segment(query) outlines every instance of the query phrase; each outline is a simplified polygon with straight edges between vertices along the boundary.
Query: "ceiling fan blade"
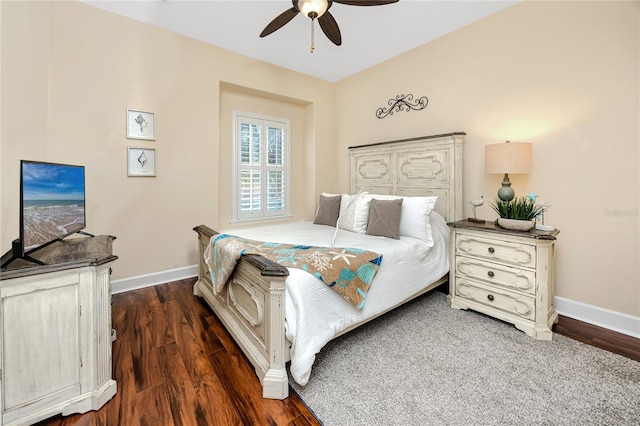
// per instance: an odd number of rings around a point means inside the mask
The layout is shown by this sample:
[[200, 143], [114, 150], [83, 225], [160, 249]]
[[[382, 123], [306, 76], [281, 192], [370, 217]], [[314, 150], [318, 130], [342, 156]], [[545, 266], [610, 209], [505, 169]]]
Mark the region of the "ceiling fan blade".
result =
[[340, 46], [342, 41], [341, 38], [341, 34], [337, 23], [332, 15], [327, 10], [318, 20], [321, 28], [330, 41], [334, 43], [335, 45]]
[[259, 37], [264, 37], [274, 32], [282, 27], [294, 18], [298, 14], [298, 10], [296, 8], [292, 7], [279, 15], [270, 22], [264, 29], [261, 33]]
[[385, 5], [395, 3], [400, 0], [334, 0], [335, 3], [356, 6], [374, 6]]

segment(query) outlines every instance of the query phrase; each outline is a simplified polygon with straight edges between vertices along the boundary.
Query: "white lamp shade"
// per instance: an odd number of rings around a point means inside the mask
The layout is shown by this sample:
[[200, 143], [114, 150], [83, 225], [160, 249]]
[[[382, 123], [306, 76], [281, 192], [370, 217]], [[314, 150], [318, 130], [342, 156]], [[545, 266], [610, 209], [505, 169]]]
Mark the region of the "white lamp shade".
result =
[[311, 12], [314, 12], [318, 15], [314, 18], [319, 18], [325, 13], [328, 8], [328, 4], [327, 0], [298, 0], [297, 6], [299, 11], [305, 16], [308, 17]]
[[507, 141], [506, 143], [494, 144], [485, 146], [485, 173], [492, 174], [526, 174], [531, 172], [532, 164], [532, 143], [512, 143]]

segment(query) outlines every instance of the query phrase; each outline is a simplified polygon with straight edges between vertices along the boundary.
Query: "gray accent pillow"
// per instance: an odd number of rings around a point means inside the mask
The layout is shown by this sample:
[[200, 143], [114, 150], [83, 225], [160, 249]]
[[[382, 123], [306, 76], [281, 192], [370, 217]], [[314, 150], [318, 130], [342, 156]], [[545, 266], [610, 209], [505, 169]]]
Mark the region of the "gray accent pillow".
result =
[[315, 224], [320, 224], [335, 227], [339, 216], [341, 200], [341, 195], [333, 196], [326, 196], [321, 194], [320, 196], [317, 214], [313, 222]]
[[373, 198], [370, 203], [368, 224], [366, 233], [369, 235], [376, 235], [395, 239], [399, 239], [400, 233], [399, 233], [403, 199], [402, 198], [391, 200], [380, 200]]

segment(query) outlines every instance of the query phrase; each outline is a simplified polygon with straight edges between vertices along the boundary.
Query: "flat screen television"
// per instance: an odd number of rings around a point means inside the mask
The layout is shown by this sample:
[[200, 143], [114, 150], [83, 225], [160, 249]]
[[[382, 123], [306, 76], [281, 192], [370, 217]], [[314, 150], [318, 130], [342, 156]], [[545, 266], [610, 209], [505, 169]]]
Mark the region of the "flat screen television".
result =
[[20, 173], [20, 230], [18, 254], [14, 243], [13, 256], [23, 258], [43, 247], [72, 234], [79, 232], [86, 227], [85, 198], [85, 168], [81, 166], [21, 160]]

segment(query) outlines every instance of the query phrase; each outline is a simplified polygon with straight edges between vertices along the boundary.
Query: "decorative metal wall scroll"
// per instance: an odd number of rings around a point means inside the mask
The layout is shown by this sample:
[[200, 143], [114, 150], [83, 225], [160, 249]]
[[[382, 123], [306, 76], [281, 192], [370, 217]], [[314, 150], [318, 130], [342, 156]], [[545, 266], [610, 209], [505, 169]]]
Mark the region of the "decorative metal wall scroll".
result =
[[393, 113], [406, 110], [408, 112], [411, 110], [422, 110], [428, 105], [428, 98], [425, 96], [421, 97], [412, 103], [413, 99], [412, 93], [407, 95], [401, 94], [394, 97], [396, 98], [389, 99], [388, 103], [389, 107], [385, 107], [377, 109], [376, 114], [377, 118], [381, 119], [389, 115], [393, 115]]

